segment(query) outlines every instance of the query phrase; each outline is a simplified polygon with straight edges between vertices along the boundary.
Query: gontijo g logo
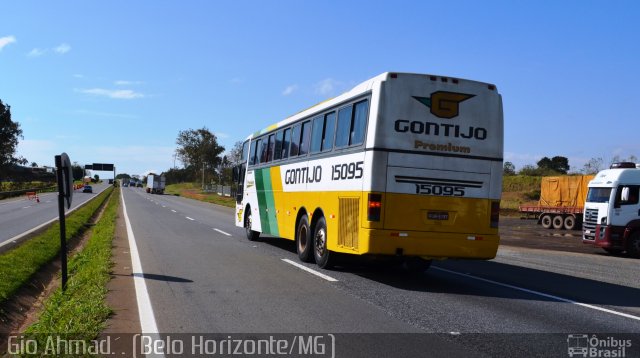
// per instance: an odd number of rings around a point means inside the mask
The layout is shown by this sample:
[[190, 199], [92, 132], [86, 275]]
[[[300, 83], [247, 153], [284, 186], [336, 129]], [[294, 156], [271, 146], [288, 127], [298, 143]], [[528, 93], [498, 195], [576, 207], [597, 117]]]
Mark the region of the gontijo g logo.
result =
[[430, 108], [430, 112], [437, 117], [450, 119], [459, 115], [459, 103], [475, 96], [469, 94], [459, 93], [440, 91], [432, 93], [430, 98], [413, 96], [412, 97], [421, 103]]

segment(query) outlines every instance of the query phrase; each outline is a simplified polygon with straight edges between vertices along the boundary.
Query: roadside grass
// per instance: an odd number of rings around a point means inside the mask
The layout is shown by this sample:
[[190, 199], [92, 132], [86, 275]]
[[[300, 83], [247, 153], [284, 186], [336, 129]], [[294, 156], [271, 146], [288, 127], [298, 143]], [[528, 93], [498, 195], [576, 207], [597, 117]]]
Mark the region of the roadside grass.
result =
[[[27, 283], [32, 276], [43, 266], [58, 256], [60, 249], [60, 230], [59, 223], [55, 223], [45, 231], [15, 248], [0, 255], [0, 303], [4, 302], [15, 294], [20, 287]], [[101, 205], [114, 190], [110, 187], [87, 204], [70, 215], [66, 219], [66, 240], [81, 234]]]
[[89, 232], [90, 236], [86, 245], [81, 252], [73, 256], [69, 262], [69, 279], [65, 292], [60, 287], [48, 298], [41, 313], [36, 322], [27, 328], [24, 335], [42, 341], [37, 345], [44, 347], [51, 334], [66, 339], [89, 341], [96, 338], [100, 332], [104, 329], [106, 322], [112, 311], [106, 304], [105, 300], [108, 291], [106, 285], [110, 279], [112, 243], [115, 233], [116, 219], [120, 202], [117, 188], [113, 196], [111, 195], [104, 212], [101, 218]]
[[201, 201], [211, 203], [228, 207], [235, 208], [235, 199], [231, 197], [220, 196], [215, 193], [206, 193], [202, 191], [200, 184], [194, 183], [182, 183], [178, 184], [167, 185], [165, 189], [165, 194], [177, 195]]

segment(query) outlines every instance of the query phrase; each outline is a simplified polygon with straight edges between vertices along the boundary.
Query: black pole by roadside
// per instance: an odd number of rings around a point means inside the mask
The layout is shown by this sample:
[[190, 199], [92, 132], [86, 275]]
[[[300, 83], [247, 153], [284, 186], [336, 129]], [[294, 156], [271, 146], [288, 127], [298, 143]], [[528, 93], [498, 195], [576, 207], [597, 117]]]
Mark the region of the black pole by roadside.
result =
[[67, 280], [67, 254], [66, 231], [65, 219], [64, 198], [65, 194], [64, 189], [64, 184], [63, 173], [62, 160], [60, 155], [55, 155], [55, 163], [57, 170], [58, 192], [58, 206], [59, 212], [60, 234], [61, 245], [60, 250], [62, 281], [62, 290], [65, 292]]

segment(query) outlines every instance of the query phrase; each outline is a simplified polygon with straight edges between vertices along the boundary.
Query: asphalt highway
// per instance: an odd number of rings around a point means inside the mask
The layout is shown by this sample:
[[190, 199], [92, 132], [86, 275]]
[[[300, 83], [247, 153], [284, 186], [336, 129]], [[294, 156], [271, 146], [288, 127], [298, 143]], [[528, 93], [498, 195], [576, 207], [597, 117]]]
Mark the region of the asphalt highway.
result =
[[[11, 242], [24, 233], [45, 223], [53, 221], [58, 219], [58, 194], [56, 192], [39, 194], [40, 203], [33, 199], [29, 200], [26, 196], [0, 201], [0, 246], [11, 245]], [[83, 193], [81, 189], [74, 192], [71, 207], [67, 212], [76, 208], [89, 200], [110, 186], [104, 182], [99, 184], [93, 184], [93, 193]]]
[[640, 268], [640, 261], [627, 258], [503, 246], [493, 261], [448, 260], [436, 262], [423, 275], [411, 275], [398, 266], [355, 260], [347, 262], [333, 270], [321, 270], [311, 264], [299, 263], [292, 241], [267, 237], [255, 242], [247, 241], [242, 228], [234, 227], [233, 210], [176, 196], [148, 194], [137, 188], [122, 188], [128, 216], [139, 254], [143, 272], [133, 274], [144, 277], [157, 329], [161, 333], [253, 334], [290, 333], [335, 334], [340, 356], [530, 356], [567, 355], [568, 336], [578, 334], [596, 334], [602, 339], [640, 332], [640, 285], [636, 278]]

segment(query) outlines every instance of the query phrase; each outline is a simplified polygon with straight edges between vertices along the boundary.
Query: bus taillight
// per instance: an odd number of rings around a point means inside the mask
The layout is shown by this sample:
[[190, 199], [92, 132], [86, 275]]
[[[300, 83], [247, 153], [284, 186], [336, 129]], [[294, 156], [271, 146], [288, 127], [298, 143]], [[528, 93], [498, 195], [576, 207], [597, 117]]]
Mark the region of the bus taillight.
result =
[[368, 196], [368, 218], [367, 216], [368, 221], [380, 221], [382, 203], [381, 202], [382, 198], [382, 194], [374, 194], [370, 193]]
[[498, 228], [499, 224], [500, 201], [492, 201], [491, 204], [491, 219], [490, 227], [493, 228]]

